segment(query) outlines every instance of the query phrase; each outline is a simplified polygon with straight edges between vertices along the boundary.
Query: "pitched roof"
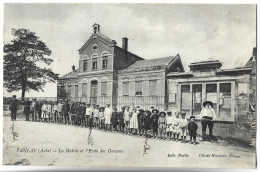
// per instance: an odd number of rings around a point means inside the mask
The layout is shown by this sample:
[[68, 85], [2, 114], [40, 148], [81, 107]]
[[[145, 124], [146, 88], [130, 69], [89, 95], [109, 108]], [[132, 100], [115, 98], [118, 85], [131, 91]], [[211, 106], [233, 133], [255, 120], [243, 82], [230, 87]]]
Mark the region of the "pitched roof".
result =
[[125, 69], [122, 70], [140, 69], [142, 68], [157, 67], [161, 67], [166, 66], [178, 56], [178, 55], [176, 56], [172, 56], [168, 57], [160, 58], [145, 60], [141, 60], [137, 61]]
[[76, 69], [75, 71], [72, 71], [58, 78], [60, 79], [73, 78], [77, 77], [78, 75], [78, 71], [80, 70]]
[[91, 43], [92, 39], [97, 38], [112, 46], [117, 44], [116, 41], [111, 39], [104, 35], [100, 33], [96, 33], [95, 35], [94, 32], [91, 36], [82, 47], [78, 50], [80, 53]]

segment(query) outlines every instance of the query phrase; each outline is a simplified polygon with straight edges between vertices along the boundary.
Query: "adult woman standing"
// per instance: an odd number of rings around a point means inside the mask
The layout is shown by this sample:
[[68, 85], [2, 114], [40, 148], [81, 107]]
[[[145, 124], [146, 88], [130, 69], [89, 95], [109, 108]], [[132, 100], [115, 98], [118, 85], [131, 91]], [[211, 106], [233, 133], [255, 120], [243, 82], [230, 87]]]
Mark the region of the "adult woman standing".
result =
[[203, 104], [204, 108], [202, 110], [200, 114], [201, 118], [202, 130], [202, 137], [204, 142], [206, 139], [206, 130], [208, 125], [209, 131], [209, 138], [212, 139], [213, 137], [212, 133], [214, 122], [215, 118], [216, 120], [216, 115], [214, 109], [211, 107], [213, 107], [213, 103], [210, 101], [205, 101]]

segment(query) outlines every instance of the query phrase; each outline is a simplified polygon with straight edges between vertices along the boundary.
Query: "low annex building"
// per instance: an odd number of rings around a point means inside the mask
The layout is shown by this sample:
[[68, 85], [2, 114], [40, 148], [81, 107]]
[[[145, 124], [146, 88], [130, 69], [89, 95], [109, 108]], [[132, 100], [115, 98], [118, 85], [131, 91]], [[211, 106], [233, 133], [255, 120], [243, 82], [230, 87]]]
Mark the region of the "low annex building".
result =
[[213, 107], [216, 113], [217, 118], [214, 127], [216, 129], [213, 134], [225, 137], [229, 137], [242, 138], [249, 141], [253, 138], [255, 138], [256, 110], [256, 48], [254, 48], [252, 57], [248, 61], [245, 66], [231, 69], [221, 69], [222, 64], [218, 60], [212, 61], [207, 61], [192, 63], [189, 66], [191, 71], [187, 72], [171, 72], [167, 74], [168, 90], [168, 108], [174, 111], [184, 112], [187, 114], [187, 118], [192, 115], [196, 117], [196, 119], [200, 119], [200, 113], [203, 107], [203, 102], [207, 100], [213, 102], [214, 106]]

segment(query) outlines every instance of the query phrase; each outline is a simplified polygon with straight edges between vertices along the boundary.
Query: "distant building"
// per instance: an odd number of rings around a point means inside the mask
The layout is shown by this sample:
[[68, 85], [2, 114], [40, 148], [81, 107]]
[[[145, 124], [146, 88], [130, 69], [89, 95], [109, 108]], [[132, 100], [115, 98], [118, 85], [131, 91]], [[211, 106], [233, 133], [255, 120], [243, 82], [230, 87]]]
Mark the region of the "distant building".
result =
[[59, 78], [58, 83], [58, 98], [67, 98], [73, 101], [79, 101], [103, 106], [108, 103], [115, 107], [120, 108], [123, 106], [136, 106], [138, 105], [143, 108], [150, 108], [150, 106], [154, 106], [160, 110], [164, 110], [167, 109], [167, 89], [166, 75], [170, 72], [185, 72], [179, 55], [163, 58], [144, 60], [143, 58], [128, 51], [128, 38], [122, 38], [122, 48], [117, 45], [116, 41], [112, 40], [100, 33], [100, 25], [94, 23], [93, 28], [93, 33], [84, 45], [79, 50], [79, 69], [72, 68], [71, 72]]

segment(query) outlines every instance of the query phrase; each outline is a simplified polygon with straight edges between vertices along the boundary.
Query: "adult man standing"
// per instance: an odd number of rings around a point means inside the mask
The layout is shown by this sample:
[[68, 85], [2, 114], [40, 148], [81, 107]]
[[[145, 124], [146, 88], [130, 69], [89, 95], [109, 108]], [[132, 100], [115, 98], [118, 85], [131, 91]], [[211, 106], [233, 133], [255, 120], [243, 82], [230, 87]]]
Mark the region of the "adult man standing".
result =
[[68, 104], [68, 100], [65, 100], [65, 102], [63, 106], [62, 107], [62, 111], [64, 118], [65, 125], [66, 123], [68, 126], [69, 122], [69, 117], [70, 105]]
[[37, 121], [37, 117], [35, 109], [36, 101], [35, 103], [36, 99], [32, 99], [34, 100], [31, 102], [31, 107], [30, 108], [32, 116], [32, 121]]
[[200, 114], [201, 118], [202, 130], [202, 137], [204, 142], [206, 139], [206, 130], [208, 125], [209, 131], [209, 137], [210, 141], [213, 137], [212, 130], [213, 130], [214, 120], [216, 119], [216, 115], [214, 109], [211, 107], [213, 107], [213, 103], [210, 101], [205, 101], [203, 104], [204, 108], [202, 110]]
[[10, 108], [11, 114], [11, 118], [12, 122], [14, 120], [16, 120], [16, 114], [18, 106], [18, 100], [16, 99], [16, 95], [13, 95], [13, 98], [10, 102]]

